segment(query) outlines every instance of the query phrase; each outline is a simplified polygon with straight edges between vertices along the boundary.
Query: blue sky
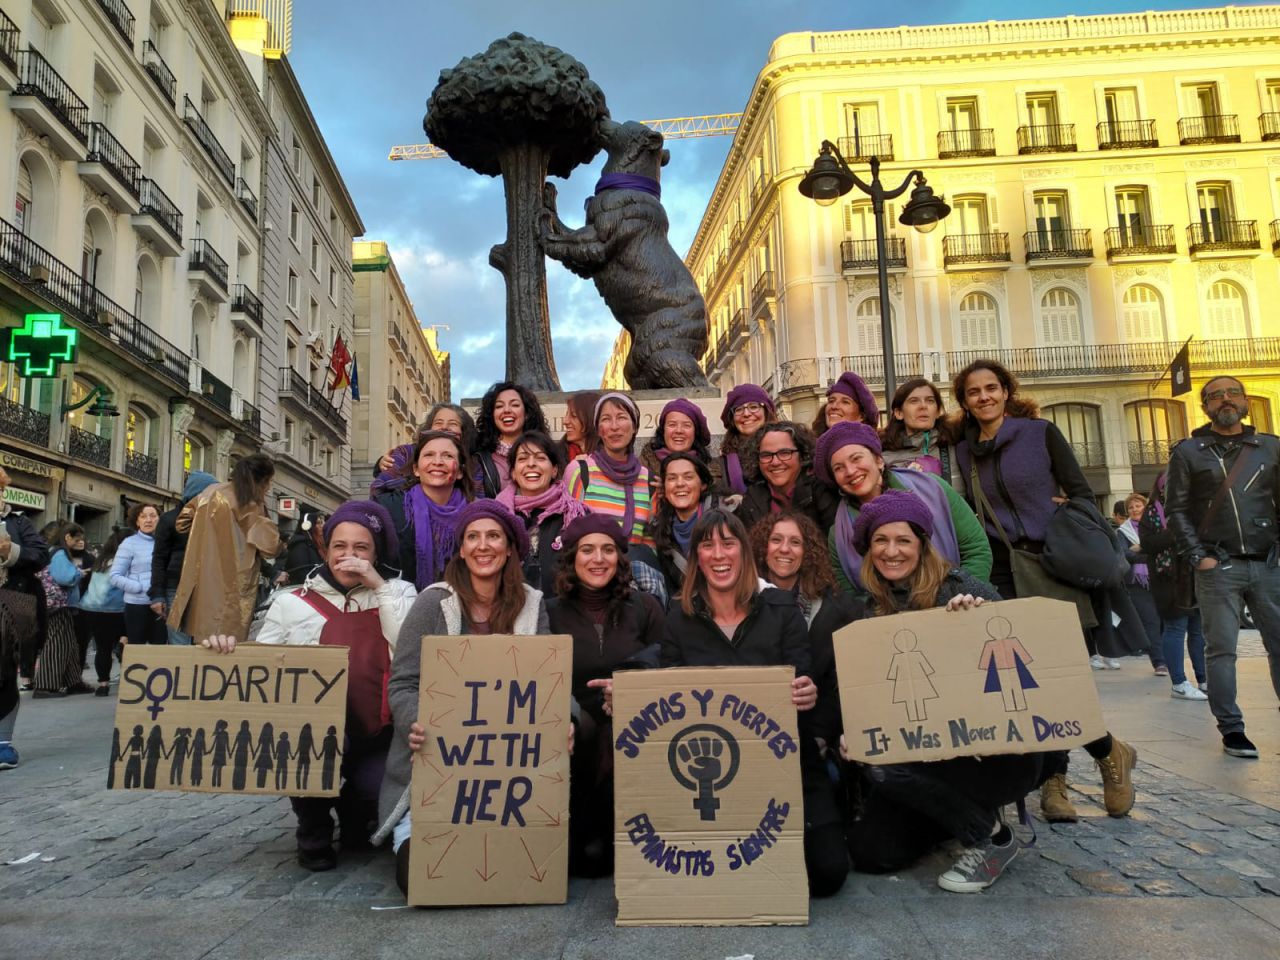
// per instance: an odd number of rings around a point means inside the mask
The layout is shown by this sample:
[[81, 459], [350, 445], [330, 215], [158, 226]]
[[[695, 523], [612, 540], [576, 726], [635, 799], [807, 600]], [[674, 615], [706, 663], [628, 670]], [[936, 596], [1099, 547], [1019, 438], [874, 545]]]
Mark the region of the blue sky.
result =
[[[505, 366], [505, 294], [501, 276], [487, 264], [488, 249], [506, 234], [501, 181], [476, 174], [447, 159], [391, 163], [385, 159], [392, 144], [423, 142], [422, 114], [440, 70], [483, 50], [494, 39], [516, 29], [565, 50], [583, 62], [606, 95], [612, 116], [620, 121], [741, 111], [775, 37], [791, 31], [848, 29], [1187, 7], [1186, 3], [1044, 2], [1033, 9], [1010, 0], [983, 3], [925, 0], [904, 8], [844, 2], [673, 0], [620, 3], [577, 0], [468, 0], [390, 0], [358, 6], [333, 0], [300, 0], [294, 8], [293, 66], [364, 221], [367, 238], [388, 241], [423, 325], [446, 324], [441, 344], [452, 352], [453, 398], [478, 396]], [[557, 366], [564, 389], [596, 387], [618, 328], [591, 285], [548, 262], [549, 303]], [[691, 241], [732, 139], [722, 137], [671, 142], [672, 163], [663, 172], [664, 201], [670, 218], [672, 244], [683, 255]], [[558, 184], [562, 217], [576, 226], [603, 157]]]

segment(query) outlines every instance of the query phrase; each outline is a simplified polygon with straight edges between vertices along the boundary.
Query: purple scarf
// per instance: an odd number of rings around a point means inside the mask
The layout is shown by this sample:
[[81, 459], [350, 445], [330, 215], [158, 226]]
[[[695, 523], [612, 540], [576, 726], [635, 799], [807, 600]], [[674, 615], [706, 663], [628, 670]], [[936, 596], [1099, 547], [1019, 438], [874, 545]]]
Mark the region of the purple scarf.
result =
[[625, 496], [625, 507], [622, 525], [622, 534], [630, 540], [633, 531], [636, 506], [635, 502], [634, 489], [643, 468], [641, 462], [633, 452], [628, 455], [628, 460], [619, 464], [602, 449], [590, 455], [590, 459], [605, 475], [610, 481], [623, 487]]
[[[1149, 571], [1147, 563], [1132, 563], [1130, 573], [1131, 581], [1144, 588], [1149, 588]], [[1129, 519], [1120, 526], [1119, 531], [1131, 544], [1140, 546], [1140, 542], [1138, 526], [1133, 520]], [[1161, 525], [1164, 526], [1164, 518], [1162, 506], [1157, 500], [1156, 507], [1159, 513]]]
[[503, 488], [495, 499], [510, 509], [514, 513], [528, 519], [534, 512], [540, 511], [540, 519], [562, 514], [565, 527], [573, 520], [590, 512], [585, 505], [571, 495], [566, 485], [561, 481], [554, 481], [545, 491], [534, 496], [526, 496], [518, 494], [513, 484]]
[[[594, 195], [598, 195], [609, 190], [633, 190], [645, 193], [659, 199], [662, 195], [659, 180], [638, 174], [624, 173], [606, 173], [600, 177], [595, 188]], [[589, 205], [592, 198], [588, 198], [585, 204]]]
[[416, 567], [414, 581], [419, 591], [438, 581], [452, 553], [454, 544], [453, 525], [459, 512], [467, 502], [461, 490], [455, 487], [445, 506], [439, 506], [427, 496], [420, 484], [416, 484], [404, 493], [404, 513], [410, 517], [414, 535]]
[[731, 452], [724, 454], [725, 474], [731, 493], [738, 494], [745, 494], [747, 486], [741, 464], [741, 459], [737, 453]]

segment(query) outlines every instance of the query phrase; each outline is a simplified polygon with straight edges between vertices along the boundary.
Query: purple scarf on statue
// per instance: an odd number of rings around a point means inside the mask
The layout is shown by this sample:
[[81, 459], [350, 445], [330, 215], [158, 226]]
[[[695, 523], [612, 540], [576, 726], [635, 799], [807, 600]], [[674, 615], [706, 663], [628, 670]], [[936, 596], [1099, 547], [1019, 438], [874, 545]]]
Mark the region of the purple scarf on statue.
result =
[[459, 512], [467, 502], [461, 490], [455, 487], [447, 503], [442, 506], [435, 504], [427, 495], [419, 483], [405, 492], [403, 504], [405, 513], [411, 520], [415, 544], [416, 569], [414, 578], [415, 586], [421, 590], [439, 580], [454, 548], [453, 525]]
[[[658, 180], [638, 174], [624, 173], [606, 173], [600, 177], [595, 188], [594, 195], [598, 195], [609, 190], [632, 190], [639, 191], [660, 199], [661, 195], [661, 188]], [[583, 206], [588, 206], [592, 198], [588, 197]]]
[[571, 495], [566, 485], [562, 481], [556, 480], [542, 493], [532, 496], [518, 495], [514, 484], [504, 487], [495, 499], [510, 509], [514, 513], [527, 519], [537, 511], [540, 519], [562, 514], [565, 527], [573, 520], [589, 512], [585, 505]]
[[643, 467], [635, 453], [629, 453], [627, 462], [619, 463], [601, 450], [590, 455], [590, 459], [605, 475], [610, 481], [623, 487], [625, 496], [625, 507], [623, 521], [621, 525], [624, 536], [630, 539], [633, 531], [636, 505], [635, 501], [634, 488], [639, 479]]
[[[955, 567], [961, 566], [961, 556], [948, 501], [941, 479], [932, 474], [903, 468], [885, 470], [885, 488], [904, 489], [916, 494], [928, 505], [934, 521], [934, 530], [931, 542], [940, 555]], [[853, 530], [858, 511], [849, 498], [843, 496], [836, 518], [834, 540], [841, 566], [850, 582], [859, 590], [865, 589], [861, 580], [862, 555], [855, 549]]]

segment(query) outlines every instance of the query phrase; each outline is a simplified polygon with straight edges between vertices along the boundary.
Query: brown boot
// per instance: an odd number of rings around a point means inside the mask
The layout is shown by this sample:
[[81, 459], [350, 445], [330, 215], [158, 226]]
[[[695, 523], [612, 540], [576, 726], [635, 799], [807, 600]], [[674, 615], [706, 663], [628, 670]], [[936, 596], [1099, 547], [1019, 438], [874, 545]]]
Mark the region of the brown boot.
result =
[[1109, 817], [1122, 817], [1129, 813], [1135, 801], [1135, 790], [1131, 775], [1135, 765], [1137, 754], [1136, 749], [1113, 737], [1113, 746], [1107, 756], [1097, 761], [1103, 782], [1104, 804]]
[[1067, 790], [1067, 782], [1065, 774], [1054, 774], [1041, 786], [1041, 809], [1046, 819], [1052, 823], [1074, 823], [1078, 821], [1078, 815], [1069, 797]]

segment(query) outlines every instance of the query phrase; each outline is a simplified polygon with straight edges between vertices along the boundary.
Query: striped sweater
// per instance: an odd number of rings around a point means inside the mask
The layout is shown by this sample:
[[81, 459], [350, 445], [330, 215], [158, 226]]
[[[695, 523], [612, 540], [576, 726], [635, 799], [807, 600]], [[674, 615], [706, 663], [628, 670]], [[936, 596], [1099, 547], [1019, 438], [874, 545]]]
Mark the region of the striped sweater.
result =
[[[620, 522], [625, 513], [626, 491], [624, 486], [614, 482], [590, 459], [583, 457], [574, 462], [570, 467], [570, 492], [572, 496], [585, 504], [591, 512], [616, 517]], [[628, 541], [632, 544], [653, 547], [654, 541], [647, 529], [653, 510], [649, 470], [642, 467], [633, 492], [635, 504], [633, 527]]]

